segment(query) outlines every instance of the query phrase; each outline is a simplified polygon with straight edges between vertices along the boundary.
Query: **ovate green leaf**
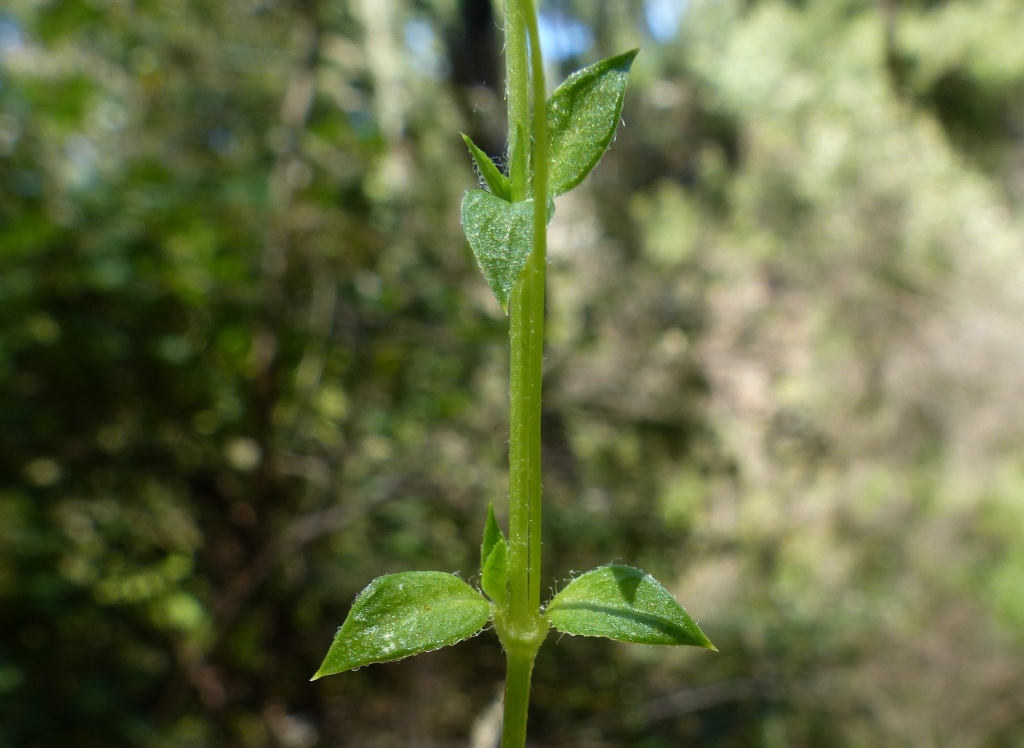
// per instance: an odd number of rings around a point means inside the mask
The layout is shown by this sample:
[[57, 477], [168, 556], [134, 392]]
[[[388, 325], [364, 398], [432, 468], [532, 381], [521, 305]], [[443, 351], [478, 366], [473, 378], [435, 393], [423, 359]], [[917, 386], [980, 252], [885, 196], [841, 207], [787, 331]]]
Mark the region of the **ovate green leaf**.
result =
[[625, 90], [631, 65], [639, 50], [633, 50], [624, 54], [604, 60], [574, 73], [557, 88], [547, 103], [550, 162], [550, 190], [553, 197], [562, 194], [579, 184], [596, 165], [611, 143], [621, 115]]
[[490, 605], [483, 596], [459, 578], [442, 572], [405, 572], [380, 577], [374, 580], [358, 595], [346, 620], [337, 633], [324, 661], [313, 679], [374, 663], [388, 662], [451, 645], [476, 634], [486, 625], [490, 617]]
[[511, 201], [511, 187], [508, 177], [500, 171], [491, 159], [466, 135], [461, 134], [481, 175], [491, 192], [497, 196], [507, 201]]
[[[533, 200], [511, 203], [483, 190], [472, 190], [465, 195], [462, 204], [461, 216], [463, 229], [483, 273], [503, 309], [507, 314], [509, 295], [520, 273], [527, 263], [532, 247]], [[548, 204], [549, 218], [553, 210], [553, 204]]]
[[609, 638], [618, 641], [655, 645], [691, 645], [715, 649], [694, 621], [664, 587], [651, 576], [633, 567], [612, 565], [593, 570], [575, 579], [552, 599], [546, 610], [546, 616], [553, 627], [566, 634]]

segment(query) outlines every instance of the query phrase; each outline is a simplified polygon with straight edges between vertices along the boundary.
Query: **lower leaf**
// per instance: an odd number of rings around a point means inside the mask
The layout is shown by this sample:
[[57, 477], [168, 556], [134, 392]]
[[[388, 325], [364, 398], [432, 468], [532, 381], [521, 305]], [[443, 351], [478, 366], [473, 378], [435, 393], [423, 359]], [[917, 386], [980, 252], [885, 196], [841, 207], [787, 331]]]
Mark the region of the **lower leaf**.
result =
[[651, 576], [631, 566], [610, 565], [593, 570], [575, 579], [552, 599], [544, 614], [554, 628], [566, 634], [609, 638], [618, 641], [654, 645], [691, 645], [716, 650], [695, 622], [664, 587]]
[[374, 579], [357, 597], [348, 616], [336, 635], [323, 663], [313, 679], [374, 663], [388, 662], [451, 645], [477, 634], [489, 621], [492, 609], [486, 599], [464, 581], [449, 573], [427, 571], [391, 574]]

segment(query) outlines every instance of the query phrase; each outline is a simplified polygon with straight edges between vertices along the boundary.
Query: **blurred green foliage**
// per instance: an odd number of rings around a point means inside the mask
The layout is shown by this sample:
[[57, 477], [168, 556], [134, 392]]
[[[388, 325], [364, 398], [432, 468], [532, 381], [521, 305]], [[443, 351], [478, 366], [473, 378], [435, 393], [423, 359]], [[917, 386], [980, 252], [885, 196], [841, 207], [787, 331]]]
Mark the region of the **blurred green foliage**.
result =
[[[503, 106], [494, 11], [486, 0], [207, 0], [12, 0], [0, 10], [0, 747], [464, 745], [477, 719], [477, 747], [503, 672], [492, 634], [420, 659], [307, 683], [354, 596], [374, 575], [409, 568], [472, 573], [487, 502], [505, 497], [506, 323], [460, 236], [457, 203], [475, 182], [458, 131], [500, 156]], [[1008, 0], [668, 0], [621, 3], [547, 0], [553, 79], [614, 51], [641, 45], [618, 139], [588, 188], [561, 199], [552, 229], [546, 400], [547, 572], [554, 587], [576, 570], [618, 560], [655, 573], [687, 606], [722, 653], [668, 652], [574, 639], [541, 650], [531, 723], [538, 746], [1024, 746], [1024, 357], [1024, 96], [1024, 7]]]

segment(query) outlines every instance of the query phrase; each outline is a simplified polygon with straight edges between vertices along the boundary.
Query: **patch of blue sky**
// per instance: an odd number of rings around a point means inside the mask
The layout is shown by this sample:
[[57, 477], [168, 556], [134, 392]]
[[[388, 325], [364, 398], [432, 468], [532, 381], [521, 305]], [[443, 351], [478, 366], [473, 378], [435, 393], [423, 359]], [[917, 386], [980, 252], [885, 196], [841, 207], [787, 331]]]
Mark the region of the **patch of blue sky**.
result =
[[577, 19], [561, 11], [553, 10], [539, 13], [538, 23], [542, 50], [547, 63], [557, 63], [577, 58], [583, 55], [591, 49], [594, 43], [593, 33], [589, 27]]
[[644, 0], [644, 12], [648, 29], [653, 38], [660, 43], [668, 43], [675, 39], [678, 35], [684, 18], [689, 10], [691, 0]]
[[0, 14], [0, 54], [16, 51], [23, 45], [24, 39], [21, 27], [17, 22], [10, 18]]
[[[24, 44], [24, 38], [22, 30], [19, 24], [12, 19], [0, 13], [0, 72], [2, 72], [2, 68], [5, 57], [9, 54], [18, 52]], [[4, 82], [0, 77], [0, 88], [4, 88]]]
[[446, 72], [444, 63], [441, 56], [437, 36], [430, 23], [422, 19], [412, 19], [405, 24], [403, 31], [405, 45], [413, 61], [413, 69], [434, 78], [441, 78]]
[[8, 54], [15, 53], [24, 45], [24, 39], [21, 27], [12, 19], [0, 13], [0, 91], [5, 87], [2, 75], [4, 59]]

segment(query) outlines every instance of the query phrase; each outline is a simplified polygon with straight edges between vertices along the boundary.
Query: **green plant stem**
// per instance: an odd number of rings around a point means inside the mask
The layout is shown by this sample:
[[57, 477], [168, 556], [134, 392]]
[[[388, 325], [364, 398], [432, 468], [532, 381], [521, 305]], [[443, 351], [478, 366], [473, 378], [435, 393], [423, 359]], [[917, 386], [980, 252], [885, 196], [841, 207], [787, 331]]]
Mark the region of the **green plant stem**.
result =
[[529, 76], [527, 52], [527, 28], [523, 16], [523, 3], [530, 0], [505, 0], [505, 38], [506, 76], [510, 177], [513, 201], [517, 202], [526, 199], [528, 187], [527, 158], [521, 158], [523, 149], [528, 148], [528, 143], [520, 143], [520, 132], [528, 132], [529, 114]]
[[540, 0], [523, 0], [530, 8], [525, 14], [530, 42], [533, 103], [533, 171], [532, 190], [535, 205], [533, 247], [527, 271], [531, 273], [530, 281], [533, 285], [531, 317], [536, 336], [530, 341], [533, 368], [530, 373], [536, 388], [535, 409], [534, 415], [536, 424], [531, 445], [532, 467], [530, 493], [530, 600], [533, 609], [539, 612], [540, 598], [542, 493], [541, 474], [541, 401], [546, 272], [546, 240], [548, 188], [548, 147], [545, 82], [538, 24], [535, 2]]
[[540, 531], [539, 524], [541, 492], [540, 438], [541, 388], [545, 272], [543, 256], [539, 257], [535, 248], [514, 289], [510, 301], [510, 447], [509, 552], [510, 598], [508, 621], [511, 628], [527, 634], [536, 628], [539, 613]]
[[[533, 251], [510, 296], [510, 455], [509, 554], [510, 598], [506, 624], [509, 631], [530, 640], [540, 625], [539, 612], [540, 534], [539, 529], [541, 481], [540, 460], [540, 428], [546, 250], [546, 210], [541, 208], [535, 217]], [[508, 0], [506, 7], [507, 69], [509, 100], [509, 138], [517, 148], [516, 133], [525, 131], [529, 121], [530, 70], [526, 63], [526, 29], [536, 28], [535, 8], [530, 0]], [[527, 174], [512, 173], [513, 197], [528, 195]], [[535, 198], [539, 172], [541, 186], [546, 190], [547, 157], [535, 169], [533, 188]], [[534, 205], [547, 205], [545, 198]]]
[[[532, 72], [533, 100], [532, 135], [532, 195], [535, 207], [532, 253], [510, 296], [510, 411], [509, 606], [497, 626], [508, 660], [505, 696], [502, 748], [522, 748], [525, 742], [531, 675], [536, 654], [549, 626], [540, 614], [541, 528], [541, 400], [545, 293], [548, 160], [544, 79], [535, 5], [531, 0], [506, 0], [506, 54], [512, 194], [514, 202], [525, 199], [531, 192], [524, 157], [516, 158], [517, 149], [528, 147], [519, 141], [519, 133], [527, 132]], [[526, 37], [530, 34], [530, 63], [527, 67]]]
[[506, 651], [507, 657], [507, 670], [504, 701], [504, 716], [501, 747], [506, 748], [520, 748], [525, 745], [529, 697], [532, 672], [536, 656], [536, 649], [511, 649]]

